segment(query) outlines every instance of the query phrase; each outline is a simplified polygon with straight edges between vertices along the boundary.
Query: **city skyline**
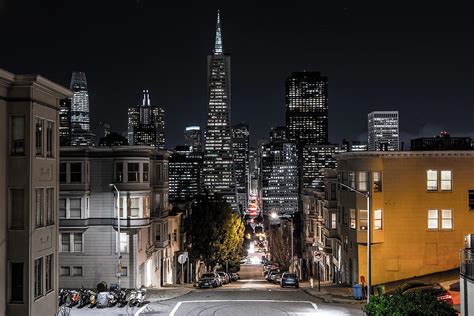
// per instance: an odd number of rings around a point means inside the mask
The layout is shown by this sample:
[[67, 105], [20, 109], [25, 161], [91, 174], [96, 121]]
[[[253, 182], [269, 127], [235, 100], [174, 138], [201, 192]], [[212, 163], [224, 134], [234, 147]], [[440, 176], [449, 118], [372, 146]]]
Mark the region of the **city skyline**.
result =
[[[398, 110], [403, 120], [400, 129], [401, 141], [407, 142], [417, 136], [433, 136], [443, 130], [449, 131], [453, 136], [474, 134], [470, 127], [472, 115], [464, 113], [472, 103], [472, 60], [469, 56], [473, 48], [467, 29], [468, 20], [464, 8], [424, 7], [415, 4], [403, 25], [391, 26], [404, 12], [401, 6], [383, 12], [379, 7], [331, 5], [323, 5], [313, 18], [305, 11], [311, 6], [286, 9], [250, 7], [244, 10], [228, 6], [220, 6], [225, 22], [224, 35], [227, 39], [226, 45], [232, 53], [234, 63], [233, 84], [234, 105], [232, 115], [235, 122], [246, 121], [252, 130], [251, 145], [255, 144], [258, 138], [266, 136], [271, 127], [284, 125], [284, 80], [293, 71], [319, 71], [329, 78], [329, 131], [331, 143], [340, 143], [343, 138], [366, 139], [366, 115], [373, 110]], [[16, 8], [17, 3], [9, 3], [0, 10], [4, 23], [26, 19], [27, 23], [5, 35], [6, 42], [16, 43], [3, 57], [3, 67], [16, 72], [41, 73], [67, 87], [71, 71], [84, 71], [88, 77], [92, 125], [98, 128], [98, 122], [108, 122], [116, 132], [126, 131], [126, 108], [133, 103], [143, 89], [153, 90], [158, 104], [165, 104], [167, 113], [167, 149], [182, 143], [181, 134], [185, 126], [194, 125], [205, 126], [206, 96], [205, 64], [203, 60], [212, 41], [213, 17], [218, 7], [158, 8], [150, 1], [131, 1], [111, 8], [104, 3], [94, 7], [95, 13], [90, 12], [90, 4], [71, 13], [68, 3], [56, 7], [53, 1], [40, 9], [32, 5], [25, 10]], [[45, 27], [58, 37], [58, 46], [68, 45], [73, 40], [84, 40], [86, 44], [64, 55], [62, 50], [52, 50], [41, 42], [34, 42], [41, 49], [37, 56], [24, 60], [30, 53], [13, 37], [45, 13], [49, 7], [54, 7], [61, 18], [53, 22], [46, 21]], [[61, 27], [72, 16], [84, 19], [86, 27], [70, 38]], [[255, 52], [269, 56], [259, 66], [260, 71], [250, 76]], [[161, 30], [179, 12], [184, 22], [165, 34]], [[142, 51], [131, 54], [131, 48], [145, 41], [154, 47], [153, 54]], [[120, 34], [125, 47], [100, 43], [104, 37], [111, 36], [111, 40]], [[126, 19], [131, 21], [112, 30], [109, 26], [116, 19]], [[162, 49], [164, 44], [174, 47], [171, 54]], [[192, 73], [187, 79], [180, 75], [186, 69]], [[141, 19], [134, 24], [135, 18], [143, 15], [151, 19]], [[266, 118], [263, 123], [257, 118], [264, 114]], [[379, 26], [376, 30], [370, 27], [374, 22]], [[182, 60], [179, 65], [173, 62], [178, 58]], [[450, 108], [450, 113], [443, 113], [444, 108]], [[87, 45], [98, 48], [88, 51]], [[98, 16], [105, 19], [103, 23], [97, 20]], [[201, 14], [192, 15], [197, 8]], [[444, 23], [437, 23], [442, 15]], [[105, 14], [110, 8], [114, 14]], [[451, 78], [447, 82], [439, 78]], [[20, 8], [24, 1], [18, 1]]]

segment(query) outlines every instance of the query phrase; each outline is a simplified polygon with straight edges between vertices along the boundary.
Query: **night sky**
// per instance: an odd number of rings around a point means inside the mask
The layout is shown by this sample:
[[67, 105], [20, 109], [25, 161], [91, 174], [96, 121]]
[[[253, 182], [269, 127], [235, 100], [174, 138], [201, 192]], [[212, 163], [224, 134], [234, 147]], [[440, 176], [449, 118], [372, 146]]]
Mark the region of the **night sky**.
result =
[[114, 131], [121, 132], [126, 130], [128, 106], [141, 103], [141, 89], [150, 89], [152, 103], [164, 106], [166, 113], [166, 136], [168, 148], [183, 143], [183, 131], [186, 126], [198, 124], [205, 128], [207, 109], [206, 57], [211, 51], [214, 39], [216, 10], [221, 8], [224, 50], [232, 55], [232, 124], [247, 121], [250, 125], [252, 143], [268, 134], [271, 127], [284, 124], [285, 78], [293, 71], [319, 71], [329, 79], [329, 134], [331, 142], [341, 143], [342, 138], [366, 140], [368, 111], [377, 110], [400, 110], [401, 139], [406, 142], [415, 136], [431, 136], [445, 129], [455, 136], [466, 135], [474, 137], [474, 9], [466, 4], [444, 1], [442, 6], [425, 1], [411, 1], [408, 5], [393, 1], [378, 1], [371, 4], [357, 4], [353, 1], [286, 1], [291, 7], [266, 7], [262, 4], [222, 1], [225, 5], [208, 1], [178, 2], [182, 7], [164, 7], [163, 1], [149, 0], [46, 1], [0, 0], [0, 68], [16, 73], [37, 73], [68, 87], [72, 71], [86, 71], [89, 87], [92, 126], [101, 121], [109, 123]]

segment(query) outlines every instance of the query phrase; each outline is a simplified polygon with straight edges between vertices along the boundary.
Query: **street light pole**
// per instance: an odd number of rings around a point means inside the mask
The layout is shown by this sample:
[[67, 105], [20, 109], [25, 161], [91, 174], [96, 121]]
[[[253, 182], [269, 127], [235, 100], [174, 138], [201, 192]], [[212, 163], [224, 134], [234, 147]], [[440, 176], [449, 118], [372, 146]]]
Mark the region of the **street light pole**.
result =
[[118, 269], [117, 270], [118, 283], [118, 287], [120, 290], [121, 272], [121, 244], [120, 240], [121, 236], [120, 223], [120, 192], [117, 187], [113, 184], [109, 184], [109, 186], [116, 190], [117, 194], [117, 216], [118, 246], [118, 256], [117, 265]]
[[371, 193], [370, 195], [371, 187], [371, 178], [369, 172], [368, 181], [368, 185], [367, 192], [362, 192], [355, 189], [343, 183], [338, 181], [338, 184], [354, 192], [366, 197], [367, 201], [367, 259], [367, 303], [371, 302], [370, 301], [371, 285]]

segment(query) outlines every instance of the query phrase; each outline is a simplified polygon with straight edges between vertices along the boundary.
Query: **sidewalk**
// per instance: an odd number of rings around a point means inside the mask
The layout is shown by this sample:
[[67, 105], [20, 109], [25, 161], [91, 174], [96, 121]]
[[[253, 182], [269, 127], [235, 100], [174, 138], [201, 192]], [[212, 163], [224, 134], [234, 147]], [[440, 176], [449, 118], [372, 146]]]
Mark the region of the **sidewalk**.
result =
[[172, 299], [178, 297], [185, 295], [194, 290], [193, 284], [173, 284], [171, 285], [166, 285], [162, 287], [158, 288], [147, 288], [146, 299], [147, 301], [154, 302]]
[[356, 300], [353, 295], [353, 291], [352, 287], [350, 287], [330, 282], [321, 282], [321, 291], [318, 291], [318, 284], [317, 280], [313, 282], [313, 288], [310, 287], [310, 283], [307, 281], [300, 282], [300, 288], [305, 292], [310, 295], [323, 300], [324, 302], [329, 303], [357, 304], [361, 305], [365, 303], [365, 300]]

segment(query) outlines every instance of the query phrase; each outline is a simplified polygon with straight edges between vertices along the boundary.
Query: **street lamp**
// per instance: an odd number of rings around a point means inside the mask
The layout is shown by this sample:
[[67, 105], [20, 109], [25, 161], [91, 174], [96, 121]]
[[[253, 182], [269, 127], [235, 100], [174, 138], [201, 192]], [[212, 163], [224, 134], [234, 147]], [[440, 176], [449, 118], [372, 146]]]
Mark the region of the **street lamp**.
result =
[[118, 259], [117, 263], [118, 267], [117, 271], [118, 283], [118, 288], [120, 289], [121, 269], [121, 247], [120, 240], [121, 236], [120, 223], [120, 192], [116, 186], [115, 184], [109, 184], [109, 186], [116, 190], [117, 194], [117, 224], [118, 230], [117, 228], [118, 234]]
[[[293, 217], [286, 217], [285, 215], [285, 218], [289, 218], [290, 220], [291, 228], [290, 226], [291, 234], [291, 257], [290, 272], [293, 273], [294, 257], [294, 252], [293, 239], [294, 231], [293, 221]], [[280, 217], [276, 212], [272, 212], [271, 214], [271, 218], [274, 219], [280, 218]]]
[[338, 181], [338, 184], [344, 187], [349, 189], [351, 191], [366, 197], [367, 201], [367, 303], [371, 302], [370, 301], [371, 279], [371, 197], [370, 193], [371, 189], [371, 178], [369, 175], [368, 187], [366, 192], [362, 192], [355, 189], [345, 184]]

